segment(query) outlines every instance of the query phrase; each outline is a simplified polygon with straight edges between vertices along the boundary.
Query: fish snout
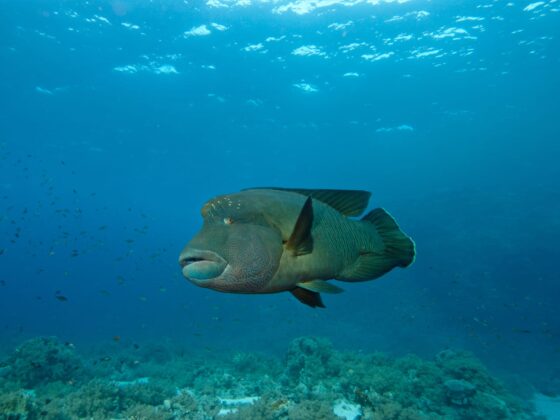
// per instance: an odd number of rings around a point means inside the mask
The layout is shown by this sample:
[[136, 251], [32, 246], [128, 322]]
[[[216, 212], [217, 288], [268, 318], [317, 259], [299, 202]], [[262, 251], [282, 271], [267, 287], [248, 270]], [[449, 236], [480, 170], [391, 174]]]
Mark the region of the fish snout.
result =
[[197, 283], [212, 279], [220, 276], [224, 271], [228, 264], [222, 257], [213, 251], [191, 249], [187, 249], [182, 252], [179, 258], [179, 263], [182, 268], [183, 276], [189, 280]]

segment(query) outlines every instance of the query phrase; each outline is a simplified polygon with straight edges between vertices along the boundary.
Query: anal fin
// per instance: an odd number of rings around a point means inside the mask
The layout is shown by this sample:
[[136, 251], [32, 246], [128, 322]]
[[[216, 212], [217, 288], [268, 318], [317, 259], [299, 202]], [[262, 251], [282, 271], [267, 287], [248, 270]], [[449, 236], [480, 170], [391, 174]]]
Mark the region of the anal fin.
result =
[[337, 294], [343, 292], [343, 289], [327, 282], [323, 280], [312, 280], [310, 281], [302, 282], [297, 284], [300, 288], [319, 293], [326, 293]]
[[291, 292], [300, 302], [313, 308], [317, 307], [326, 308], [322, 301], [320, 294], [300, 287], [295, 287]]

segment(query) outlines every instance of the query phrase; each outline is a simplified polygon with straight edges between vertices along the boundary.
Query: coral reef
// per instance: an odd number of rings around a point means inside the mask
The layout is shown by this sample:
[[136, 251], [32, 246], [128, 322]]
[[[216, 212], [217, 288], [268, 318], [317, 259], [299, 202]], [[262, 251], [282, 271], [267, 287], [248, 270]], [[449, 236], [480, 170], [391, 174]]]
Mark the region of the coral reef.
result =
[[28, 414], [34, 412], [36, 408], [34, 403], [34, 399], [32, 395], [23, 391], [14, 391], [6, 393], [0, 393], [0, 419], [23, 419], [27, 418]]
[[292, 340], [282, 361], [250, 352], [218, 355], [189, 353], [161, 345], [149, 346], [142, 350], [124, 347], [109, 354], [79, 357], [73, 348], [51, 337], [33, 339], [25, 342], [0, 364], [0, 419], [72, 419], [76, 418], [177, 419], [297, 419], [355, 419], [412, 420], [437, 419], [537, 419], [536, 415], [487, 371], [472, 354], [445, 349], [432, 360], [424, 360], [412, 355], [396, 358], [381, 354], [359, 354], [335, 350], [329, 341], [321, 338], [305, 337]]
[[472, 403], [472, 398], [476, 392], [476, 387], [470, 383], [464, 380], [450, 379], [444, 382], [444, 386], [446, 390], [447, 399], [450, 404], [454, 404], [459, 406], [463, 406], [468, 405]]
[[33, 388], [39, 385], [55, 381], [73, 381], [84, 375], [84, 371], [82, 361], [76, 354], [72, 345], [65, 345], [61, 343], [54, 337], [43, 337], [31, 339], [25, 342], [15, 350], [11, 356], [3, 363], [5, 372], [1, 375], [8, 379], [20, 383], [23, 388]]

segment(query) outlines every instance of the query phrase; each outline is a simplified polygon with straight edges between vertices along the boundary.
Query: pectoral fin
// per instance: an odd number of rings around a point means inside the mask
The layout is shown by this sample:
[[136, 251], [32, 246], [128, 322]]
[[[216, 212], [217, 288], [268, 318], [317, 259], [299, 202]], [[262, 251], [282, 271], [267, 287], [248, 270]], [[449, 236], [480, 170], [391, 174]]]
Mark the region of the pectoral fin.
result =
[[286, 248], [292, 252], [294, 256], [304, 255], [312, 252], [313, 246], [313, 240], [311, 234], [311, 230], [313, 222], [313, 210], [311, 197], [308, 197], [305, 202], [299, 215], [291, 235], [286, 244]]
[[319, 293], [328, 293], [335, 294], [342, 293], [343, 289], [336, 286], [332, 284], [330, 284], [323, 280], [311, 280], [313, 281], [302, 282], [297, 284], [300, 288]]
[[291, 292], [300, 302], [313, 308], [317, 307], [326, 308], [322, 301], [320, 294], [300, 287], [295, 287]]

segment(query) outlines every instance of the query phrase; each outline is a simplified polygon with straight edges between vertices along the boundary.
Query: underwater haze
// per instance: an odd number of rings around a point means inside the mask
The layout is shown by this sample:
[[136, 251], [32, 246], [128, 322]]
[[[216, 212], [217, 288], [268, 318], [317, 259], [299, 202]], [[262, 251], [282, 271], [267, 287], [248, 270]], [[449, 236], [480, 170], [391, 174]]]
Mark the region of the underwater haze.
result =
[[[560, 419], [560, 252], [560, 0], [214, 0], [202, 1], [160, 0], [2, 0], [0, 10], [0, 419], [68, 418], [255, 419]], [[344, 288], [344, 294], [322, 294], [326, 309], [304, 306], [289, 293], [252, 295], [220, 293], [191, 284], [182, 277], [178, 254], [202, 226], [201, 208], [210, 198], [248, 188], [271, 187], [371, 190], [370, 208], [385, 207], [416, 244], [416, 262], [406, 269], [397, 268], [377, 280], [357, 283], [330, 282]]]

